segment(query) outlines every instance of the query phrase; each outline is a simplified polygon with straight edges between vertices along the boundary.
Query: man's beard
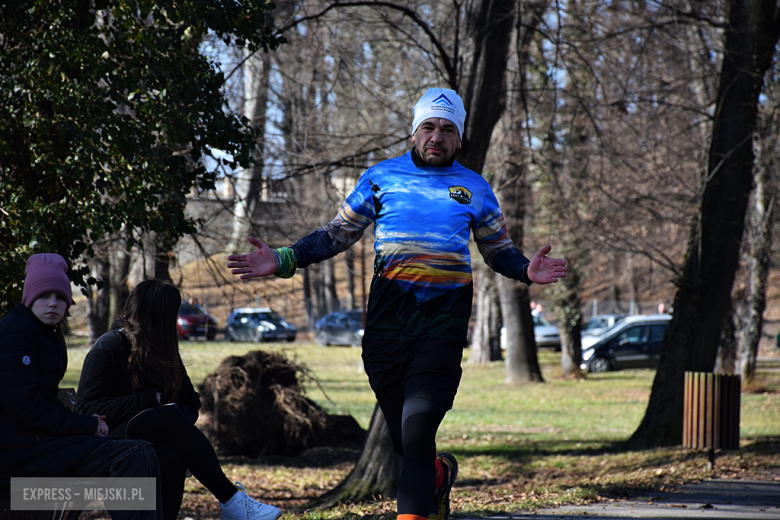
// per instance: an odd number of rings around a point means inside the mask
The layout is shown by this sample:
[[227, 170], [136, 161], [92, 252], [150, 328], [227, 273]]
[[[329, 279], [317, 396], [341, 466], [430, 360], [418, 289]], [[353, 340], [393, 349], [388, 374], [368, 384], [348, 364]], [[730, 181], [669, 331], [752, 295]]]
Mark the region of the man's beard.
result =
[[[453, 154], [437, 156], [432, 156], [427, 154], [425, 150], [422, 149], [422, 146], [417, 146], [417, 154], [427, 166], [431, 166], [438, 167], [447, 164], [451, 159]], [[445, 153], [447, 152], [440, 148], [435, 148]]]

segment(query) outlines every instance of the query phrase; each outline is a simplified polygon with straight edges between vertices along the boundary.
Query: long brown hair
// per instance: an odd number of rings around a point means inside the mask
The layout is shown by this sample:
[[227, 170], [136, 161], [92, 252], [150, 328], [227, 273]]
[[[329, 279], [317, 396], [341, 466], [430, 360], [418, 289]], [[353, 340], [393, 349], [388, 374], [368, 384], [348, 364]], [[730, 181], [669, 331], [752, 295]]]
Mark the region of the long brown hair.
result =
[[130, 294], [126, 303], [122, 317], [125, 329], [125, 334], [131, 345], [131, 351], [128, 361], [133, 388], [141, 389], [151, 385], [162, 393], [162, 402], [174, 402], [180, 391], [185, 370], [179, 351], [177, 328], [177, 319], [182, 297], [178, 289], [172, 285], [160, 280], [154, 279], [140, 282]]

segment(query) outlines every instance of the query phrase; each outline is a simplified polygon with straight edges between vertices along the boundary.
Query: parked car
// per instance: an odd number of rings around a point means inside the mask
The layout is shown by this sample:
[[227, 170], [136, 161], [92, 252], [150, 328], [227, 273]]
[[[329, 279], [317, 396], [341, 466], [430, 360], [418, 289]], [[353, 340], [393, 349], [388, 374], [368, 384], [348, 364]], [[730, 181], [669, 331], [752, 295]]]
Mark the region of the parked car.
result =
[[583, 349], [583, 361], [581, 368], [590, 372], [597, 373], [613, 370], [644, 368], [657, 368], [664, 342], [664, 337], [670, 321], [671, 315], [655, 315], [628, 316], [599, 338], [597, 342], [587, 349]]
[[538, 348], [552, 348], [557, 351], [561, 351], [561, 341], [559, 329], [551, 324], [541, 316], [533, 316], [535, 341]]
[[626, 317], [625, 315], [609, 314], [592, 316], [583, 328], [581, 339], [583, 350], [595, 344], [602, 335]]
[[181, 304], [177, 320], [177, 331], [180, 339], [185, 339], [195, 337], [205, 336], [207, 340], [211, 341], [215, 338], [217, 330], [216, 320], [211, 316], [200, 306], [183, 301]]
[[276, 312], [269, 308], [238, 308], [229, 313], [225, 329], [225, 340], [230, 341], [246, 341], [250, 342], [279, 341], [284, 340], [290, 342], [296, 340], [297, 331], [295, 326], [280, 317]]
[[364, 330], [362, 311], [358, 310], [340, 311], [329, 314], [321, 318], [315, 322], [315, 338], [318, 344], [324, 347], [330, 345], [349, 345], [353, 347], [361, 347]]
[[[538, 316], [533, 316], [534, 326], [534, 335], [537, 348], [551, 348], [557, 351], [561, 350], [561, 343], [560, 332], [558, 328], [552, 325], [542, 317]], [[501, 328], [501, 346], [502, 350], [506, 350], [506, 342], [505, 327]]]

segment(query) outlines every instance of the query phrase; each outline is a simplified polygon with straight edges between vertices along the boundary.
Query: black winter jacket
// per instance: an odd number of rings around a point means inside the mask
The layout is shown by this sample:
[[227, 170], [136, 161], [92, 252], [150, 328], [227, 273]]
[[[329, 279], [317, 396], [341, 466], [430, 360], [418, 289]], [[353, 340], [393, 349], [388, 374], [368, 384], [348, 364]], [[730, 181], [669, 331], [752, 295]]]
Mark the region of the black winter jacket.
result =
[[[80, 378], [75, 409], [78, 413], [105, 415], [109, 430], [115, 433], [123, 430], [128, 420], [144, 410], [161, 405], [156, 400], [157, 389], [150, 386], [139, 389], [133, 388], [127, 363], [132, 348], [125, 336], [121, 322], [115, 322], [110, 331], [99, 338], [85, 358]], [[193, 425], [197, 420], [201, 405], [199, 397], [185, 371], [180, 394], [175, 403]], [[165, 395], [161, 402], [166, 403]]]
[[67, 352], [57, 335], [54, 327], [45, 325], [26, 307], [20, 303], [0, 323], [0, 478], [31, 476], [51, 476], [62, 475], [72, 466], [84, 458], [107, 439], [93, 435], [99, 426], [96, 418], [75, 413], [64, 406], [58, 397], [59, 385], [67, 367]]

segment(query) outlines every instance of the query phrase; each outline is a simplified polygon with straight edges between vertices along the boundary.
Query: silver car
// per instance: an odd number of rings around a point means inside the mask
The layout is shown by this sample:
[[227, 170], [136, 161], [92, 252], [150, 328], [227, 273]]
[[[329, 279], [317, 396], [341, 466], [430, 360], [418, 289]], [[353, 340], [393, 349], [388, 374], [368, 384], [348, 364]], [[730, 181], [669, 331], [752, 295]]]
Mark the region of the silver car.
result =
[[[537, 348], [551, 348], [557, 351], [561, 350], [561, 341], [559, 329], [548, 322], [541, 316], [533, 316], [534, 324], [534, 335]], [[501, 337], [500, 341], [502, 350], [506, 350], [506, 334], [505, 327], [501, 327]]]

